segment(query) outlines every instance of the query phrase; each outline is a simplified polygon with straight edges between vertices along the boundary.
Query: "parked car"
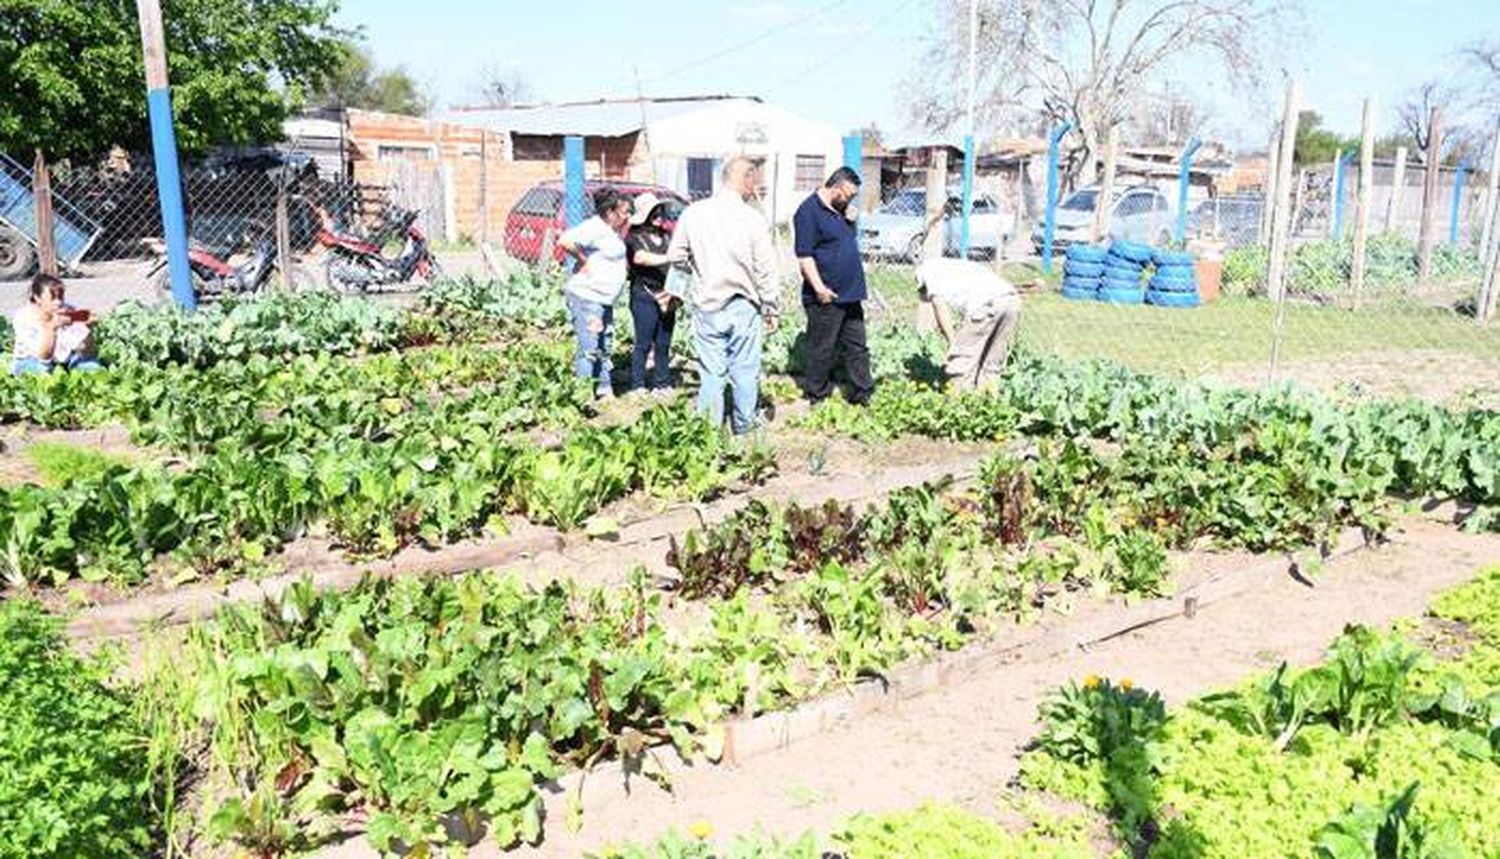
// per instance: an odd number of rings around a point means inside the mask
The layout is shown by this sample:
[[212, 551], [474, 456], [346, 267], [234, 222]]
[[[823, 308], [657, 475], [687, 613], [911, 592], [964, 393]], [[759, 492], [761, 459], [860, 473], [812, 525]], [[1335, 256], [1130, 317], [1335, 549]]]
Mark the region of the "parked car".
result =
[[[563, 185], [558, 180], [535, 185], [528, 189], [512, 208], [506, 219], [504, 245], [506, 253], [513, 258], [528, 263], [537, 263], [542, 260], [545, 247], [551, 246], [553, 260], [561, 265], [565, 257], [556, 246], [556, 240], [566, 229]], [[654, 185], [624, 182], [586, 181], [585, 194], [589, 198], [608, 185], [631, 199], [650, 190], [666, 204], [665, 215], [667, 230], [671, 230], [688, 202], [683, 196], [669, 189]], [[586, 203], [586, 215], [593, 216], [592, 203]]]
[[[1135, 186], [1115, 192], [1111, 205], [1108, 230], [1108, 237], [1155, 246], [1165, 245], [1172, 239], [1174, 225], [1170, 205], [1166, 197], [1159, 189], [1149, 186]], [[1100, 192], [1096, 186], [1077, 190], [1058, 206], [1054, 235], [1054, 248], [1060, 249], [1076, 242], [1087, 242]], [[1045, 220], [1039, 220], [1032, 233], [1032, 245], [1040, 254], [1044, 241]]]
[[[926, 239], [926, 189], [907, 189], [899, 192], [872, 213], [859, 217], [858, 234], [862, 255], [874, 258], [898, 259], [913, 262], [920, 261]], [[990, 195], [976, 194], [973, 199], [970, 221], [970, 256], [993, 259], [1000, 256], [1012, 233], [1014, 214], [1002, 208]], [[962, 197], [951, 190], [942, 214], [945, 255], [956, 255], [960, 246], [962, 222]]]
[[1258, 239], [1260, 226], [1264, 210], [1264, 199], [1257, 196], [1221, 196], [1202, 202], [1189, 212], [1186, 223], [1187, 236], [1212, 238], [1222, 240], [1231, 248], [1255, 243]]

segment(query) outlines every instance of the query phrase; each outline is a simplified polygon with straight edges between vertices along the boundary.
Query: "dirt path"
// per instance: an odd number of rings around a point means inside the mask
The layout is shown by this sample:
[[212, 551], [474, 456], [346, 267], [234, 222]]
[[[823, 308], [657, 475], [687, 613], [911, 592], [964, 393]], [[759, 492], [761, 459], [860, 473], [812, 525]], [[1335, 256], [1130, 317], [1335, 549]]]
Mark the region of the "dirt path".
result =
[[[708, 820], [721, 835], [763, 828], [784, 834], [833, 827], [856, 812], [906, 808], [928, 799], [949, 802], [991, 815], [1007, 782], [1017, 773], [1017, 752], [1035, 735], [1035, 708], [1048, 690], [1089, 673], [1133, 679], [1137, 684], [1158, 689], [1173, 703], [1234, 682], [1285, 659], [1302, 664], [1315, 660], [1346, 623], [1384, 624], [1401, 617], [1420, 615], [1435, 593], [1470, 578], [1481, 566], [1500, 561], [1500, 537], [1463, 535], [1444, 525], [1412, 520], [1390, 546], [1352, 555], [1327, 565], [1311, 588], [1287, 577], [1199, 611], [1193, 620], [1176, 619], [1107, 641], [1087, 652], [1002, 666], [810, 740], [727, 767], [706, 768], [678, 775], [672, 795], [636, 778], [627, 797], [619, 784], [590, 783], [581, 832], [569, 833], [560, 818], [562, 801], [548, 803], [559, 812], [547, 825], [547, 840], [541, 847], [506, 853], [482, 844], [471, 857], [577, 857], [610, 842], [649, 839], [667, 829]], [[373, 856], [357, 840], [319, 854], [329, 859]]]

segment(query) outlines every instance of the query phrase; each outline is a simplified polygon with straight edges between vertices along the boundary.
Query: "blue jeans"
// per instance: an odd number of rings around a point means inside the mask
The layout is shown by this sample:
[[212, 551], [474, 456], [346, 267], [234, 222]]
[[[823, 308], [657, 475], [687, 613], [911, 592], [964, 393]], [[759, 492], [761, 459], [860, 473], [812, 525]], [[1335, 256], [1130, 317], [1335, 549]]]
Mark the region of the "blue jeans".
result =
[[631, 360], [631, 386], [634, 390], [647, 388], [646, 365], [648, 354], [654, 355], [654, 367], [648, 386], [654, 390], [670, 387], [670, 349], [676, 322], [676, 308], [664, 312], [654, 296], [645, 289], [632, 286], [631, 291], [631, 312], [634, 325], [634, 342]]
[[733, 406], [732, 427], [735, 434], [744, 434], [754, 428], [762, 357], [763, 321], [757, 307], [747, 299], [737, 297], [720, 310], [709, 312], [698, 310], [694, 320], [694, 342], [701, 375], [697, 407], [717, 427], [724, 422], [724, 392], [726, 384], [732, 389]]
[[612, 368], [610, 350], [613, 331], [613, 307], [584, 299], [568, 294], [565, 299], [574, 330], [577, 349], [575, 357], [575, 373], [579, 379], [594, 379], [597, 393], [613, 392], [610, 379]]
[[103, 370], [102, 366], [96, 359], [73, 356], [61, 364], [53, 361], [30, 357], [14, 360], [12, 367], [12, 376], [20, 376], [30, 374], [47, 374], [60, 367], [72, 371], [89, 372]]

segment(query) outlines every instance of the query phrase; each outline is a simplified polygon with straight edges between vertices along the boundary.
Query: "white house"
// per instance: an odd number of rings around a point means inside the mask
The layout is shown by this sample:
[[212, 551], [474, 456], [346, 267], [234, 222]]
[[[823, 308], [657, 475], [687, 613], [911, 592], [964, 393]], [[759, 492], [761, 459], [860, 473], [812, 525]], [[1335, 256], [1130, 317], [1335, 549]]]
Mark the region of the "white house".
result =
[[665, 186], [693, 199], [711, 194], [717, 186], [720, 165], [730, 156], [744, 154], [764, 160], [765, 208], [773, 222], [787, 222], [800, 201], [842, 163], [842, 138], [835, 128], [795, 114], [754, 97], [702, 96], [677, 98], [647, 98], [496, 108], [462, 108], [441, 117], [448, 122], [506, 132], [510, 134], [514, 161], [560, 161], [565, 136], [584, 137], [587, 177], [648, 182]]

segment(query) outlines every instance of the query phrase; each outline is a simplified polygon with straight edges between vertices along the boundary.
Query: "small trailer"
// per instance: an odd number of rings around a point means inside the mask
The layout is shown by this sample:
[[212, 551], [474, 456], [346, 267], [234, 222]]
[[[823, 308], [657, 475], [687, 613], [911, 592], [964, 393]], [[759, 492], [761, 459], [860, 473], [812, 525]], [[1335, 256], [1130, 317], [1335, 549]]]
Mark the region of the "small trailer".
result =
[[[38, 236], [36, 210], [32, 171], [7, 156], [0, 154], [0, 282], [27, 278], [36, 269]], [[74, 269], [101, 234], [102, 228], [65, 199], [52, 194], [54, 240], [59, 264], [65, 269]]]

